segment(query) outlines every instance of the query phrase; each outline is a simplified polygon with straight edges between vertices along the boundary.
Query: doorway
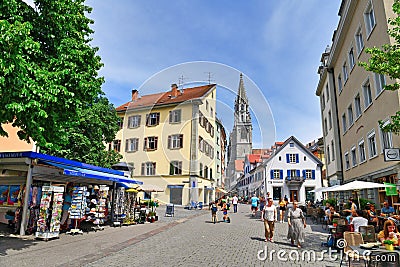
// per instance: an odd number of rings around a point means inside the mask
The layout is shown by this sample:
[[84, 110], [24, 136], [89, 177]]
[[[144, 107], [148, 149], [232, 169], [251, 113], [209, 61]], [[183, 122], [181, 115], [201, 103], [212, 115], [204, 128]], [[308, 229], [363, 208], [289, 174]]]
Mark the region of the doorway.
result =
[[298, 190], [290, 190], [290, 202], [297, 201], [298, 201]]

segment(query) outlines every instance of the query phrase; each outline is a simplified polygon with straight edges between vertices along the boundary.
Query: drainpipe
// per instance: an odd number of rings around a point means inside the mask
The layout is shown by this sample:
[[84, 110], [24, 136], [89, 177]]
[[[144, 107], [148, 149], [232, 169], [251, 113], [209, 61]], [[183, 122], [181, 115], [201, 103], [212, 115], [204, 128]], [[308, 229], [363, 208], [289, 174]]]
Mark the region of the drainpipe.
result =
[[32, 159], [28, 159], [30, 160], [30, 162], [28, 166], [28, 171], [26, 183], [25, 187], [24, 202], [22, 212], [22, 217], [20, 231], [20, 236], [24, 236], [25, 234], [25, 230], [27, 225], [28, 215], [29, 198], [30, 194], [30, 190], [32, 183], [32, 176], [33, 168]]

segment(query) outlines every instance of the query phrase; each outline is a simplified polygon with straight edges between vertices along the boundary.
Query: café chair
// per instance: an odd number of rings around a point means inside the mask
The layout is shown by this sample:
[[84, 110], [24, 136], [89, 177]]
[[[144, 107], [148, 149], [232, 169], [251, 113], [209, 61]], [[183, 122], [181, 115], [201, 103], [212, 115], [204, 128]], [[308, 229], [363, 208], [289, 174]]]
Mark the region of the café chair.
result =
[[360, 245], [364, 243], [363, 238], [361, 233], [354, 232], [350, 232], [346, 231], [343, 235], [345, 242], [346, 240], [346, 245], [343, 250], [344, 254], [342, 257], [340, 264], [340, 267], [342, 266], [342, 263], [345, 256], [348, 262], [348, 266], [350, 267], [351, 260], [353, 259], [358, 262], [359, 262], [361, 258], [364, 262], [365, 266], [367, 265], [368, 259], [353, 250], [350, 246], [356, 246]]

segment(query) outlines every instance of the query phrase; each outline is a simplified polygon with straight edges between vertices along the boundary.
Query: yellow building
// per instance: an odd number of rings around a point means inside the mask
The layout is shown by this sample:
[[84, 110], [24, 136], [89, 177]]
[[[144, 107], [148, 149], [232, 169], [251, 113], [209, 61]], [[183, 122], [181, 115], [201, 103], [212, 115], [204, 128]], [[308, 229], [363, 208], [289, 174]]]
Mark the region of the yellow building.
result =
[[170, 91], [138, 97], [138, 90], [133, 90], [131, 100], [117, 108], [117, 114], [123, 119], [120, 130], [117, 134], [116, 139], [108, 148], [115, 149], [123, 155], [122, 161], [126, 162], [131, 167], [131, 176], [142, 181], [146, 184], [161, 188], [165, 191], [152, 193], [152, 197], [163, 203], [172, 203], [178, 205], [188, 205], [191, 201], [208, 203], [214, 199], [214, 180], [216, 176], [215, 164], [216, 126], [215, 120], [216, 102], [216, 85], [207, 85], [179, 90], [176, 84], [172, 84]]

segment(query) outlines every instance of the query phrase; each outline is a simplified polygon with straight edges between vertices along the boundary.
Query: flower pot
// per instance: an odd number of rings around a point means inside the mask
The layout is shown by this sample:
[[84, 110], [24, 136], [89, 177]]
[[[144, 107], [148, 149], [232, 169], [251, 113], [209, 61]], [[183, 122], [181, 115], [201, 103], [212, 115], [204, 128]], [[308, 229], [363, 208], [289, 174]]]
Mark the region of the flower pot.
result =
[[394, 249], [394, 248], [393, 244], [385, 244], [385, 246], [386, 250], [393, 251]]

